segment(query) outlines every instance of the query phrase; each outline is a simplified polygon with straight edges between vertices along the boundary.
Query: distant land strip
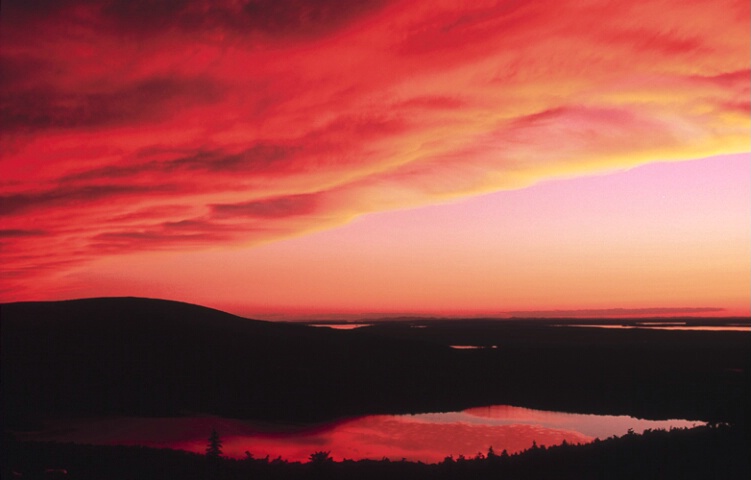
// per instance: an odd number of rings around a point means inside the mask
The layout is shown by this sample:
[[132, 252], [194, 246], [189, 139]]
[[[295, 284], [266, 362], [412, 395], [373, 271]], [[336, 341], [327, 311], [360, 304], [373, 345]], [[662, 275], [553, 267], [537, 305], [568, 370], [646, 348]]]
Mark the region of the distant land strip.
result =
[[547, 317], [559, 318], [566, 317], [590, 317], [635, 316], [664, 315], [693, 315], [700, 314], [719, 313], [725, 311], [725, 308], [711, 307], [670, 307], [666, 308], [625, 308], [591, 309], [555, 310], [515, 311], [506, 312], [506, 315], [517, 317], [536, 317], [534, 318]]

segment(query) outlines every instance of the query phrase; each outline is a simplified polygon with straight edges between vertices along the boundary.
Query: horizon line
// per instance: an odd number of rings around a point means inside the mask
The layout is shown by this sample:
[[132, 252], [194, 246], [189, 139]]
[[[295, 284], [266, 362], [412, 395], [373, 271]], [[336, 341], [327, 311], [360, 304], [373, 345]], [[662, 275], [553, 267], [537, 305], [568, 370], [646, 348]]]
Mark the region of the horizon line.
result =
[[411, 311], [381, 311], [369, 310], [340, 312], [293, 307], [286, 310], [276, 307], [256, 307], [221, 305], [213, 305], [169, 298], [145, 297], [131, 295], [105, 296], [0, 302], [0, 305], [19, 303], [45, 303], [87, 300], [122, 299], [134, 299], [157, 300], [189, 304], [213, 309], [248, 319], [297, 323], [322, 321], [348, 323], [363, 321], [410, 319], [460, 320], [464, 319], [471, 320], [491, 319], [500, 320], [557, 320], [577, 319], [581, 320], [606, 319], [610, 320], [679, 319], [700, 319], [704, 318], [731, 319], [751, 319], [751, 315], [741, 314], [721, 314], [729, 309], [718, 307], [656, 307], [628, 308], [620, 307], [589, 309], [502, 310], [482, 312], [459, 311], [451, 312]]

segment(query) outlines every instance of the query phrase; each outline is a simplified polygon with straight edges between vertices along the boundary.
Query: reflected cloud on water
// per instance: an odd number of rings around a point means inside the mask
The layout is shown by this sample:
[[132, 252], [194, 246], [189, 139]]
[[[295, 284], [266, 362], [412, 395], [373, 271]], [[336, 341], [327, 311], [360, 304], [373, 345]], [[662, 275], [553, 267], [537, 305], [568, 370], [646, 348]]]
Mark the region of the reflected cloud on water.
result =
[[569, 443], [585, 443], [627, 433], [630, 428], [639, 433], [646, 429], [664, 429], [696, 426], [704, 423], [681, 420], [651, 421], [625, 416], [586, 415], [544, 411], [504, 405], [496, 405], [457, 412], [404, 415], [387, 415], [365, 416], [314, 426], [278, 425], [215, 417], [149, 418], [114, 418], [55, 422], [49, 430], [24, 436], [29, 439], [112, 445], [139, 445], [182, 449], [199, 453], [204, 453], [209, 432], [215, 427], [222, 438], [224, 455], [243, 459], [247, 451], [257, 458], [281, 458], [291, 461], [307, 461], [312, 452], [329, 450], [333, 459], [403, 459], [433, 463], [442, 461], [447, 455], [473, 457], [479, 453], [486, 453], [491, 445], [497, 454], [504, 450], [513, 453], [529, 448], [534, 443], [549, 446], [561, 444], [564, 440]]

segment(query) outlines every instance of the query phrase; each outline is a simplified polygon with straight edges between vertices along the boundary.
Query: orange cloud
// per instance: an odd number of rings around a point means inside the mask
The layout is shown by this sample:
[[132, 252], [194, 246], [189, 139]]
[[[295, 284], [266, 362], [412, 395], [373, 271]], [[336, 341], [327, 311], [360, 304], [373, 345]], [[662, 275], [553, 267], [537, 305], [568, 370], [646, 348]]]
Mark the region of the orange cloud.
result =
[[430, 6], [401, 1], [341, 2], [175, 0], [145, 7], [140, 1], [17, 1], [3, 2], [0, 93], [3, 121], [0, 142], [0, 205], [3, 276], [17, 288], [44, 272], [118, 253], [265, 242], [343, 223], [365, 213], [432, 203], [468, 195], [527, 186], [546, 179], [614, 170], [662, 159], [679, 160], [747, 150], [749, 130], [749, 4], [742, 1], [579, 2], [433, 2]]

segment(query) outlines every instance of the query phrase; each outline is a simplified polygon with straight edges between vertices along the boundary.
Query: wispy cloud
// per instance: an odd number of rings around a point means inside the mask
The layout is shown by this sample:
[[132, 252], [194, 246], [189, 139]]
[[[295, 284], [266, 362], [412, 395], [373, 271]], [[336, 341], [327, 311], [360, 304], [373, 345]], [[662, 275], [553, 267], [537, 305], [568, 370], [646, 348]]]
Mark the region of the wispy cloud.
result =
[[175, 0], [155, 3], [114, 0], [3, 1], [0, 92], [2, 112], [0, 211], [5, 233], [2, 255], [6, 275], [48, 263], [51, 248], [64, 243], [75, 247], [54, 253], [62, 261], [83, 262], [100, 255], [266, 241], [340, 224], [362, 214], [527, 185], [553, 177], [572, 176], [628, 167], [660, 159], [683, 159], [748, 150], [749, 118], [748, 1], [558, 2], [473, 2], [469, 4], [371, 1], [349, 2]]

